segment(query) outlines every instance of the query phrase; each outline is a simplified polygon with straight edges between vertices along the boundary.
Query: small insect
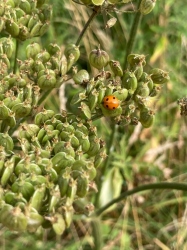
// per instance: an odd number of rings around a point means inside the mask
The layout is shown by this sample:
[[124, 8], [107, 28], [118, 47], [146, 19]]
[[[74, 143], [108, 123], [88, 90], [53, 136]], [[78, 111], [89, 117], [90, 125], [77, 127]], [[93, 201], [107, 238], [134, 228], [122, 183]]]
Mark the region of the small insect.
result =
[[103, 100], [103, 104], [106, 109], [112, 110], [116, 109], [119, 105], [120, 103], [118, 99], [113, 95], [107, 95], [109, 96], [105, 96]]

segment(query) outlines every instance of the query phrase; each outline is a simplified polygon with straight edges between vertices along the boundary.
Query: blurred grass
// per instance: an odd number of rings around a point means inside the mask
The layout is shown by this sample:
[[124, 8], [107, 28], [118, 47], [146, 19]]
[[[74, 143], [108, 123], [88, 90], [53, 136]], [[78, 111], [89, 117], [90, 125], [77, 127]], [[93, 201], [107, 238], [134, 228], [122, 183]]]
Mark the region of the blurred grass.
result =
[[[146, 55], [147, 63], [146, 68], [159, 67], [170, 72], [171, 81], [163, 87], [161, 97], [152, 104], [156, 112], [156, 121], [150, 129], [142, 129], [139, 125], [135, 127], [118, 127], [115, 141], [112, 150], [110, 160], [105, 176], [102, 175], [102, 168], [98, 169], [98, 175], [96, 181], [102, 179], [103, 183], [101, 187], [100, 201], [108, 200], [127, 189], [151, 182], [170, 181], [187, 182], [187, 156], [186, 147], [187, 141], [186, 122], [180, 115], [176, 100], [187, 95], [186, 81], [187, 73], [187, 38], [186, 19], [187, 7], [182, 1], [166, 0], [157, 2], [155, 9], [148, 15], [143, 17], [138, 32], [133, 52]], [[122, 250], [148, 250], [187, 249], [186, 215], [187, 217], [186, 192], [154, 190], [135, 195], [122, 202], [103, 215], [101, 224], [102, 238], [104, 245], [103, 249]], [[18, 250], [28, 247], [32, 250], [45, 249], [66, 249], [70, 250], [79, 249], [94, 249], [92, 233], [89, 219], [77, 217], [71, 227], [66, 231], [62, 237], [57, 237], [51, 232], [38, 232], [34, 235], [25, 233], [20, 235], [1, 229], [0, 244], [2, 250]], [[137, 1], [133, 2], [119, 8], [119, 13], [112, 12], [111, 15], [117, 18], [117, 24], [106, 31], [104, 21], [112, 17], [107, 12], [97, 17], [86, 34], [80, 46], [82, 54], [78, 67], [90, 70], [87, 64], [87, 55], [91, 49], [99, 45], [109, 53], [112, 59], [117, 60], [123, 63], [125, 55], [125, 49], [134, 15], [123, 13], [124, 10], [131, 10]], [[90, 14], [91, 10], [67, 0], [51, 1], [53, 8], [53, 21], [49, 31], [40, 39], [44, 47], [50, 42], [57, 42], [63, 49], [68, 42], [74, 43]], [[95, 121], [100, 135], [108, 144], [113, 128], [108, 120]], [[59, 91], [55, 90], [45, 103], [45, 107], [59, 112], [60, 101], [58, 97]], [[73, 94], [75, 90], [69, 84], [66, 89], [67, 97]], [[94, 201], [95, 197], [91, 194], [88, 200]], [[24, 57], [24, 53], [21, 48], [19, 57]]]

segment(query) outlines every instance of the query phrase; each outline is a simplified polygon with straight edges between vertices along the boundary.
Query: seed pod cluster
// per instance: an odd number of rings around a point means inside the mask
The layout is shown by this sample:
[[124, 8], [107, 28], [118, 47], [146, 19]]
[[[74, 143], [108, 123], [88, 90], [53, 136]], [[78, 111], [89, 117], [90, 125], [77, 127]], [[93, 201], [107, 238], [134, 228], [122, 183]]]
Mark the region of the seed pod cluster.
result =
[[70, 225], [74, 211], [73, 204], [74, 200], [85, 197], [89, 191], [89, 186], [93, 181], [96, 176], [96, 169], [106, 157], [105, 148], [102, 140], [97, 135], [96, 127], [89, 121], [84, 123], [79, 119], [72, 115], [67, 115], [65, 111], [61, 114], [56, 114], [51, 110], [43, 110], [35, 116], [35, 122], [32, 124], [21, 124], [17, 138], [19, 142], [15, 145], [22, 148], [22, 155], [12, 154], [14, 145], [11, 137], [6, 134], [0, 134], [0, 196], [0, 223], [11, 230], [35, 232], [41, 226], [45, 228], [52, 227], [57, 234], [62, 234], [66, 228]]
[[17, 1], [3, 0], [1, 4], [0, 21], [0, 32], [3, 31], [18, 39], [23, 41], [30, 38], [34, 37], [41, 36], [46, 32], [49, 26], [50, 20], [52, 13], [52, 7], [48, 4], [48, 0], [43, 1], [33, 0], [23, 0]]
[[84, 119], [90, 119], [95, 117], [106, 116], [111, 117], [118, 125], [130, 125], [128, 124], [137, 125], [140, 121], [143, 127], [150, 127], [154, 120], [154, 112], [148, 106], [150, 98], [157, 96], [161, 89], [161, 86], [169, 81], [169, 73], [157, 68], [151, 69], [149, 73], [144, 71], [144, 67], [146, 64], [145, 55], [131, 54], [127, 57], [128, 65], [127, 69], [123, 70], [119, 62], [114, 60], [110, 60], [108, 61], [111, 71], [105, 71], [102, 69], [106, 66], [106, 62], [103, 58], [101, 61], [100, 56], [104, 58], [106, 53], [102, 52], [97, 53], [97, 50], [93, 50], [89, 59], [90, 64], [101, 70], [103, 70], [93, 78], [89, 79], [89, 78], [84, 69], [77, 72], [73, 78], [75, 82], [85, 87], [83, 91], [81, 91], [74, 96], [71, 101], [71, 105], [79, 105], [80, 113]]

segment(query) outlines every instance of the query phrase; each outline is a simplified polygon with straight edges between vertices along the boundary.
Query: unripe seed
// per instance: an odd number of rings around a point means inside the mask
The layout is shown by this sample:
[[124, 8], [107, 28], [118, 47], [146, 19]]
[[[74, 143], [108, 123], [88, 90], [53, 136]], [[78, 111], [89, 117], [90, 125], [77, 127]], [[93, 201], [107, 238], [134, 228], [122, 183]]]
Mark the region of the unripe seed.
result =
[[89, 80], [89, 73], [85, 70], [81, 70], [79, 71], [75, 74], [73, 76], [73, 80], [74, 80], [76, 84], [84, 84], [84, 82], [88, 82]]
[[140, 11], [142, 15], [146, 15], [150, 13], [153, 9], [155, 7], [156, 1], [157, 0], [142, 0], [140, 6]]
[[169, 73], [162, 70], [158, 68], [155, 68], [151, 70], [150, 73], [151, 79], [152, 79], [154, 84], [163, 84], [168, 82], [170, 78], [169, 75]]
[[28, 59], [31, 58], [35, 59], [36, 55], [40, 53], [41, 49], [40, 45], [37, 43], [33, 43], [29, 44], [26, 48], [26, 55]]
[[100, 49], [100, 48], [96, 49], [95, 49], [90, 52], [89, 57], [89, 61], [91, 65], [92, 66], [100, 70], [104, 68], [109, 62], [109, 55], [105, 51]]
[[140, 116], [140, 121], [143, 127], [148, 128], [153, 124], [154, 120], [154, 112], [151, 110], [146, 108], [142, 110], [141, 109]]
[[134, 93], [137, 87], [138, 83], [137, 84], [137, 79], [134, 73], [130, 72], [131, 71], [126, 71], [123, 76], [122, 81], [122, 87], [126, 88], [127, 90], [131, 90], [131, 93]]
[[117, 76], [122, 77], [123, 75], [123, 71], [119, 62], [117, 61], [111, 60], [110, 62], [109, 60], [109, 64], [111, 68], [111, 69], [113, 72], [115, 76]]
[[27, 14], [31, 14], [31, 6], [29, 2], [30, 1], [25, 0], [21, 0], [20, 5], [19, 3], [19, 8], [20, 8]]

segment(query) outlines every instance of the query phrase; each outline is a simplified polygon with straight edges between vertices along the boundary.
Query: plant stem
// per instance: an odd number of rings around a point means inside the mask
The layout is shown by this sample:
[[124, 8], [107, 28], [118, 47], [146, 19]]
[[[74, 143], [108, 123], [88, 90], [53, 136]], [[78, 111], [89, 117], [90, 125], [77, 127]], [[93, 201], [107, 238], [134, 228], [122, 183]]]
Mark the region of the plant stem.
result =
[[94, 246], [93, 250], [101, 250], [102, 248], [103, 243], [102, 240], [103, 236], [102, 238], [101, 225], [101, 223], [99, 219], [98, 218], [94, 218], [91, 222], [92, 231], [92, 235], [94, 239]]
[[[114, 141], [117, 129], [117, 125], [113, 125], [112, 130], [112, 132], [110, 136], [110, 140], [108, 144], [107, 151], [106, 153], [108, 157], [106, 159], [104, 163], [104, 166], [102, 168], [102, 173], [101, 177], [104, 176], [105, 176], [107, 168], [108, 168], [110, 162], [111, 156], [111, 154], [110, 154], [112, 150], [114, 143]], [[99, 205], [99, 200], [101, 189], [102, 183], [101, 179], [99, 179], [97, 187], [98, 188], [98, 192], [96, 196], [95, 205], [97, 208]]]
[[94, 10], [93, 8], [93, 12], [92, 14], [86, 23], [77, 40], [76, 45], [77, 46], [78, 46], [86, 31], [89, 25], [90, 25], [94, 18], [98, 13], [100, 9], [100, 8], [99, 6], [95, 6]]
[[94, 216], [98, 216], [100, 215], [111, 206], [118, 202], [119, 202], [123, 200], [127, 197], [133, 194], [143, 191], [147, 190], [160, 189], [174, 189], [178, 190], [187, 191], [187, 184], [185, 184], [174, 182], [169, 183], [167, 182], [161, 182], [159, 183], [155, 183], [143, 185], [139, 187], [135, 188], [131, 190], [129, 190], [123, 193], [118, 197], [114, 199], [104, 206], [98, 209], [93, 215]]
[[18, 52], [19, 46], [19, 42], [16, 38], [15, 41], [15, 53], [14, 60], [13, 73], [15, 74], [17, 70], [17, 62]]
[[46, 91], [45, 91], [40, 98], [38, 102], [38, 106], [46, 99], [52, 90], [51, 89]]
[[[137, 11], [136, 15], [135, 16], [134, 21], [131, 28], [129, 39], [127, 43], [126, 49], [126, 53], [124, 63], [124, 69], [126, 69], [127, 65], [127, 58], [130, 53], [131, 53], [134, 45], [137, 32], [138, 28], [142, 15], [141, 15], [140, 11]], [[141, 0], [139, 0], [138, 8], [138, 10], [141, 2]]]

